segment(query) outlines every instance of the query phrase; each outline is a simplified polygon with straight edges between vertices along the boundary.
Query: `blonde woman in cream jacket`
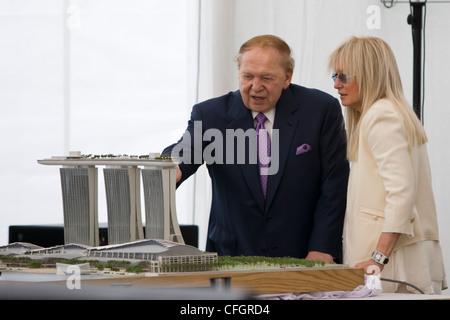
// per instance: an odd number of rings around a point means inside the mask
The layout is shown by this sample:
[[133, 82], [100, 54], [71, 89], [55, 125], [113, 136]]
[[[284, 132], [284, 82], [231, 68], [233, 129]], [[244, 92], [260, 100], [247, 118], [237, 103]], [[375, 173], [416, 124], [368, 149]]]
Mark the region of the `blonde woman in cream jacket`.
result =
[[351, 163], [343, 241], [344, 263], [352, 266], [364, 268], [367, 274], [380, 273], [382, 278], [396, 281], [382, 281], [383, 292], [439, 293], [447, 288], [441, 248], [440, 244], [436, 208], [432, 188], [430, 168], [426, 146], [427, 138], [424, 128], [404, 97], [400, 76], [393, 52], [387, 43], [376, 37], [351, 37], [337, 48], [330, 56], [329, 66], [333, 73], [334, 86], [340, 96], [342, 105], [346, 107], [346, 120], [348, 143], [348, 158]]

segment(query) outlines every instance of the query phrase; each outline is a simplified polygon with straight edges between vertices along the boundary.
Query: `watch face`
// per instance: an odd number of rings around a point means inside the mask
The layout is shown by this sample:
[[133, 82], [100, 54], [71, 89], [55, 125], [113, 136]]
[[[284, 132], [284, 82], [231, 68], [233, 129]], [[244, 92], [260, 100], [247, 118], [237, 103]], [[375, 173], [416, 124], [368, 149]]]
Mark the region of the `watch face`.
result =
[[380, 264], [385, 264], [389, 261], [382, 253], [378, 252], [374, 252], [371, 259]]

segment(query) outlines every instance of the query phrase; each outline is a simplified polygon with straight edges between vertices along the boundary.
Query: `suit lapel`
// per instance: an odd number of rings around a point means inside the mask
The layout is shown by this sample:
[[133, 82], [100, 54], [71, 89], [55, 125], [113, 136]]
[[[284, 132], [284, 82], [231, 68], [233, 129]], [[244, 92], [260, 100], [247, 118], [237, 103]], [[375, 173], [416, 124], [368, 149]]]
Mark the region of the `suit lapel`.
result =
[[[227, 113], [231, 120], [231, 121], [226, 128], [236, 130], [241, 129], [244, 131], [254, 128], [254, 125], [251, 111], [243, 104], [240, 94], [235, 96], [235, 101], [231, 104], [230, 109]], [[243, 176], [255, 200], [258, 204], [262, 213], [264, 210], [264, 199], [261, 187], [258, 167], [257, 164], [253, 164], [249, 163], [249, 156], [248, 152], [249, 148], [246, 148], [246, 159], [245, 164], [239, 165]]]
[[[259, 205], [262, 212], [267, 212], [273, 199], [281, 179], [289, 154], [290, 147], [298, 124], [298, 120], [294, 115], [298, 108], [297, 104], [289, 88], [284, 90], [277, 104], [274, 124], [272, 129], [278, 129], [279, 136], [278, 143], [278, 171], [274, 174], [269, 176], [267, 193], [265, 201], [262, 193], [259, 174], [258, 166], [254, 164], [249, 164], [247, 160], [245, 164], [240, 166], [243, 176], [253, 196]], [[227, 114], [230, 118], [230, 122], [227, 127], [234, 130], [241, 129], [245, 131], [254, 127], [253, 119], [250, 111], [243, 103], [240, 94], [237, 94], [234, 101], [230, 103], [230, 108]], [[276, 150], [273, 150], [272, 157], [276, 156]]]
[[[268, 184], [265, 210], [267, 211], [273, 199], [281, 179], [289, 154], [290, 147], [298, 124], [298, 120], [294, 115], [298, 108], [297, 104], [289, 88], [284, 90], [277, 104], [274, 124], [273, 129], [278, 129], [279, 136], [278, 143], [279, 146], [278, 151], [278, 163], [279, 165], [278, 170], [275, 174], [268, 176]], [[277, 142], [273, 138], [272, 147], [273, 152], [272, 155], [272, 164], [273, 166], [274, 157], [276, 157], [276, 149], [273, 144]]]

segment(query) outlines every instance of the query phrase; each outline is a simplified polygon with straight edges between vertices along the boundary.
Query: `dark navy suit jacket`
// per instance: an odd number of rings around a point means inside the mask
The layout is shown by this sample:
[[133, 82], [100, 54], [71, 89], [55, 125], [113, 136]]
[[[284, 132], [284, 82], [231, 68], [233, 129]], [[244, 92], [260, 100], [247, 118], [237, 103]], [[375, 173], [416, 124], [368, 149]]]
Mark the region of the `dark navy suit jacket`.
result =
[[[212, 155], [216, 161], [206, 164], [212, 181], [212, 201], [206, 250], [223, 255], [269, 256], [305, 258], [309, 251], [318, 251], [331, 254], [338, 262], [342, 255], [342, 233], [345, 210], [349, 167], [346, 157], [346, 137], [341, 107], [337, 99], [321, 91], [291, 84], [282, 94], [277, 104], [273, 129], [279, 129], [279, 163], [278, 172], [268, 177], [267, 196], [264, 200], [260, 184], [258, 167], [249, 154], [250, 147], [246, 148], [244, 164], [238, 163], [239, 143], [235, 144], [233, 158], [230, 154], [226, 140], [227, 133], [240, 129], [245, 131], [254, 127], [251, 111], [244, 106], [239, 90], [198, 104], [193, 107], [187, 130], [190, 138], [178, 141], [179, 156], [188, 161], [180, 164], [182, 175], [181, 183], [194, 173], [199, 166], [199, 155]], [[299, 154], [296, 149], [303, 145], [309, 145], [311, 150]], [[223, 134], [222, 148], [219, 140], [212, 138], [218, 131]], [[170, 155], [176, 144], [164, 149], [163, 154]], [[225, 158], [220, 162], [221, 153]], [[190, 158], [185, 155], [190, 152]]]

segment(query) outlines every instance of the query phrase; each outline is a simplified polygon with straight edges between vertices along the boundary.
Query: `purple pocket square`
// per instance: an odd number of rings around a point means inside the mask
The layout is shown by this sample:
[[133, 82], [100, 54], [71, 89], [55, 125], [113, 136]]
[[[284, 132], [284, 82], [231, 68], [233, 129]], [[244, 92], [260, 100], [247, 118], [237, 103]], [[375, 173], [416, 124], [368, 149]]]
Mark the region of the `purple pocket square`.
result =
[[311, 146], [307, 144], [304, 144], [300, 146], [296, 149], [296, 155], [302, 154], [307, 152], [311, 150], [312, 150]]

